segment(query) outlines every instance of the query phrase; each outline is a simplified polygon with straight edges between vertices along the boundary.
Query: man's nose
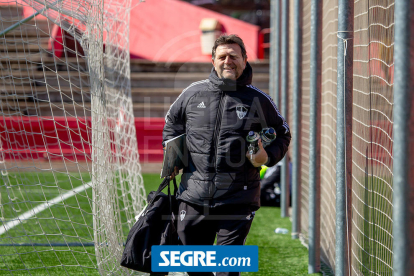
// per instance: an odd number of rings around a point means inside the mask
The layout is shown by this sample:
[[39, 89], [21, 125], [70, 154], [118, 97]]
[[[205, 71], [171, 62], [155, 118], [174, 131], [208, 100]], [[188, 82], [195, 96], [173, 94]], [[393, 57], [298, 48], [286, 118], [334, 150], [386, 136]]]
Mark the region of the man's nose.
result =
[[230, 63], [231, 62], [231, 58], [228, 56], [227, 56], [224, 61], [226, 63]]

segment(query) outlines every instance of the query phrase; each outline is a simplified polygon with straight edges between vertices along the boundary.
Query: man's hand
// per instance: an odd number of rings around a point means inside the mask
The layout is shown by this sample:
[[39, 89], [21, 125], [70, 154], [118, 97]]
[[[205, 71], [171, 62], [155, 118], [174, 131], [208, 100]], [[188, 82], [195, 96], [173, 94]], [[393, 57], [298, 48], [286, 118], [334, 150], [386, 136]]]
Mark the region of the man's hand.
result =
[[179, 170], [177, 166], [174, 167], [174, 172], [171, 174], [170, 179], [174, 179], [176, 175], [177, 176], [179, 174]]
[[268, 160], [268, 156], [266, 151], [264, 150], [261, 139], [259, 139], [258, 143], [259, 149], [256, 154], [250, 155], [248, 151], [246, 152], [246, 156], [251, 163], [252, 163], [254, 167], [259, 167], [265, 164]]

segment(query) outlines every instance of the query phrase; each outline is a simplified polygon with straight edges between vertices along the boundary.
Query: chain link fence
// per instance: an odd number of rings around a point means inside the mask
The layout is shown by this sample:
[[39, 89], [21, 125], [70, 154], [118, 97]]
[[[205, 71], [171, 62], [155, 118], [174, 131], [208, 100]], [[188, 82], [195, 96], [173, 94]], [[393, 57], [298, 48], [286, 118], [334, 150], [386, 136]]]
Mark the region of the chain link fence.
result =
[[[345, 274], [341, 271], [337, 275], [393, 275], [393, 122], [394, 44], [394, 0], [358, 0], [347, 4], [353, 7], [353, 36], [345, 42], [345, 53], [350, 46], [353, 51], [353, 62], [345, 70], [353, 69], [352, 110], [346, 108], [345, 113], [352, 112], [352, 125], [352, 141], [346, 141], [346, 147], [352, 147], [345, 159], [352, 159], [352, 168], [346, 168], [346, 173], [352, 173], [352, 185], [347, 184], [351, 189], [345, 208], [347, 215], [343, 227], [347, 228], [345, 240]], [[310, 119], [311, 115], [312, 81], [311, 12], [313, 0], [302, 0], [300, 11], [296, 11], [291, 0], [289, 12], [289, 111], [286, 115], [291, 126], [299, 124], [300, 133], [293, 133], [293, 139], [300, 139], [299, 147], [298, 182], [300, 194], [299, 203], [300, 239], [304, 245], [309, 246], [311, 226], [316, 224], [320, 250], [318, 259], [336, 273], [338, 252], [337, 233], [337, 165], [337, 107], [338, 83], [346, 81], [338, 79], [337, 58], [344, 59], [343, 54], [338, 54], [338, 14], [340, 7], [337, 1], [323, 1], [322, 6], [317, 15], [321, 20], [320, 26], [316, 26], [322, 34], [322, 42], [320, 46], [320, 92], [320, 119], [317, 123], [321, 130], [317, 135], [320, 142], [317, 152], [320, 156], [320, 162], [317, 166], [320, 179], [317, 190], [319, 197], [316, 203], [320, 209], [320, 225], [310, 221], [310, 181], [311, 177], [310, 164], [312, 159], [310, 148], [312, 140]], [[301, 40], [301, 51], [298, 57], [294, 55], [294, 30], [298, 23], [302, 33]], [[292, 95], [295, 81], [301, 81], [301, 101], [295, 106]], [[297, 57], [301, 62], [301, 80], [294, 80], [294, 62]], [[294, 21], [295, 12], [302, 12], [302, 19], [300, 23]], [[300, 110], [300, 116], [296, 121], [293, 115], [296, 108]], [[288, 158], [294, 158], [292, 147]], [[338, 195], [345, 197], [348, 192], [344, 191]]]
[[393, 158], [392, 154], [393, 138], [392, 132], [393, 124], [393, 76], [394, 68], [393, 64], [394, 28], [394, 1], [377, 1], [361, 0], [355, 2], [354, 37], [354, 59], [353, 118], [353, 146], [352, 157], [353, 164], [352, 171], [353, 175], [352, 218], [352, 272], [356, 275], [392, 275], [392, 251], [393, 240], [392, 231], [392, 213], [393, 209], [392, 200], [392, 182], [393, 174], [392, 170]]

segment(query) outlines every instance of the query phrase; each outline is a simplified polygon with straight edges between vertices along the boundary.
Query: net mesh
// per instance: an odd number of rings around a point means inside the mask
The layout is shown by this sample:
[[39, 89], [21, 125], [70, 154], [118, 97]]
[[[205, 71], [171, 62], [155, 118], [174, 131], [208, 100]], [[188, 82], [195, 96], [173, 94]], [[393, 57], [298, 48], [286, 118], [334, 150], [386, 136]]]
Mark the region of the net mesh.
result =
[[[354, 2], [354, 34], [353, 43], [354, 47], [353, 104], [352, 164], [352, 217], [346, 222], [352, 225], [349, 268], [351, 275], [392, 275], [393, 240], [392, 231], [392, 190], [393, 106], [394, 63], [393, 58], [394, 36], [394, 0], [359, 0]], [[335, 250], [336, 144], [337, 44], [338, 8], [336, 3], [331, 1], [323, 1], [322, 64], [321, 161], [321, 260], [331, 268], [335, 268]], [[308, 129], [308, 108], [309, 66], [309, 34], [307, 30], [310, 18], [310, 1], [304, 1], [303, 31], [302, 106], [302, 147], [301, 152], [302, 168], [301, 235], [306, 244], [308, 217], [307, 207], [308, 203], [308, 147], [309, 143], [306, 139], [309, 135], [305, 134]]]
[[310, 111], [310, 55], [310, 49], [311, 39], [310, 35], [311, 19], [311, 1], [305, 1], [303, 4], [303, 26], [302, 33], [303, 31], [302, 44], [302, 78], [301, 121], [301, 147], [300, 151], [301, 159], [301, 177], [300, 181], [301, 189], [301, 198], [300, 202], [301, 206], [301, 240], [306, 244], [308, 244], [309, 214], [309, 145], [310, 129], [309, 125]]
[[392, 180], [392, 151], [393, 137], [392, 133], [393, 123], [393, 85], [394, 5], [394, 1], [385, 1], [361, 0], [355, 2], [354, 66], [353, 116], [353, 189], [352, 208], [353, 212], [352, 223], [352, 269], [354, 275], [392, 275]]
[[2, 2], [0, 6], [0, 31], [5, 29], [36, 12], [40, 14], [17, 27], [0, 38], [1, 56], [0, 95], [1, 105], [0, 136], [1, 156], [0, 215], [2, 223], [0, 230], [1, 259], [0, 264], [0, 273], [13, 274], [52, 274], [63, 273], [68, 275], [89, 274], [126, 274], [130, 272], [120, 268], [119, 263], [127, 233], [145, 202], [131, 99], [129, 49], [129, 9], [132, 2], [125, 0], [102, 1], [96, 0], [74, 1], [63, 0], [53, 1], [27, 1]]
[[323, 11], [322, 28], [323, 32], [322, 43], [322, 87], [321, 104], [322, 108], [321, 113], [321, 201], [321, 258], [329, 267], [334, 267], [335, 253], [335, 209], [336, 157], [336, 119], [337, 61], [337, 43], [338, 9], [337, 2], [333, 1], [323, 1]]

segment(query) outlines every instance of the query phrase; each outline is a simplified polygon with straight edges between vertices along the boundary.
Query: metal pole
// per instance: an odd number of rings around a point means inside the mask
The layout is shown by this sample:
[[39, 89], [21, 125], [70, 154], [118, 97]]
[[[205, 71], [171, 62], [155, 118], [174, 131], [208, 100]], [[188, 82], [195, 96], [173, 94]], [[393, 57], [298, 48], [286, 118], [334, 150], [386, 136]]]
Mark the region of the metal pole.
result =
[[1, 38], [11, 31], [23, 24], [31, 20], [38, 15], [45, 11], [48, 8], [43, 8], [42, 10], [37, 12], [26, 18], [22, 19], [22, 20], [17, 22], [1, 32], [0, 35]]
[[[281, 34], [282, 32], [281, 39], [281, 111], [283, 116], [288, 117], [288, 60], [289, 56], [288, 43], [289, 36], [288, 32], [289, 4], [289, 0], [282, 0], [281, 19]], [[289, 199], [290, 188], [289, 185], [289, 169], [288, 154], [282, 159], [281, 184], [281, 217], [288, 217]]]
[[30, 16], [21, 20], [18, 22], [17, 22], [11, 26], [0, 32], [0, 37], [2, 37], [4, 36], [11, 31], [23, 24], [31, 20], [48, 9], [49, 8], [55, 9], [54, 8], [54, 6], [58, 3], [62, 1], [63, 0], [57, 0], [51, 5], [45, 6], [42, 10], [38, 11]]
[[414, 197], [414, 112], [413, 114], [414, 102], [413, 92], [414, 82], [413, 78], [414, 70], [414, 58], [413, 54], [414, 44], [414, 31], [413, 27], [414, 21], [414, 0], [402, 0], [395, 3], [395, 70], [394, 93], [394, 122], [393, 131], [394, 135], [393, 152], [393, 223], [393, 275], [398, 276], [410, 276], [414, 275], [414, 209], [413, 207]]
[[274, 26], [273, 35], [274, 33], [274, 40], [272, 40], [272, 43], [274, 43], [274, 76], [273, 74], [274, 80], [275, 80], [273, 90], [274, 88], [274, 95], [272, 95], [275, 102], [278, 107], [280, 106], [280, 101], [279, 97], [280, 91], [280, 0], [273, 0], [274, 6], [274, 18], [273, 22]]
[[348, 0], [338, 0], [338, 35], [337, 70], [337, 112], [336, 167], [336, 235], [335, 258], [335, 275], [340, 276], [347, 275], [350, 264], [349, 252], [350, 238], [350, 211], [351, 205], [352, 171], [352, 100], [353, 78], [353, 35], [354, 9], [353, 2]]
[[275, 2], [278, 0], [271, 0], [270, 5], [270, 39], [269, 60], [269, 94], [274, 100], [274, 96], [275, 92], [274, 90], [275, 84], [275, 69], [274, 71], [275, 63], [275, 31]]
[[302, 91], [301, 89], [302, 85], [302, 0], [295, 0], [294, 3], [295, 10], [294, 11], [294, 51], [293, 77], [294, 81], [293, 86], [293, 133], [295, 134], [293, 137], [293, 146], [292, 169], [292, 239], [298, 239], [300, 230], [300, 208], [301, 204], [300, 200], [301, 196], [301, 153], [301, 113], [302, 103], [301, 105]]
[[320, 188], [321, 132], [321, 98], [322, 84], [321, 80], [322, 56], [322, 1], [318, 0], [312, 0], [311, 5], [311, 39], [310, 62], [310, 113], [309, 164], [309, 251], [308, 274], [320, 272], [320, 198]]

